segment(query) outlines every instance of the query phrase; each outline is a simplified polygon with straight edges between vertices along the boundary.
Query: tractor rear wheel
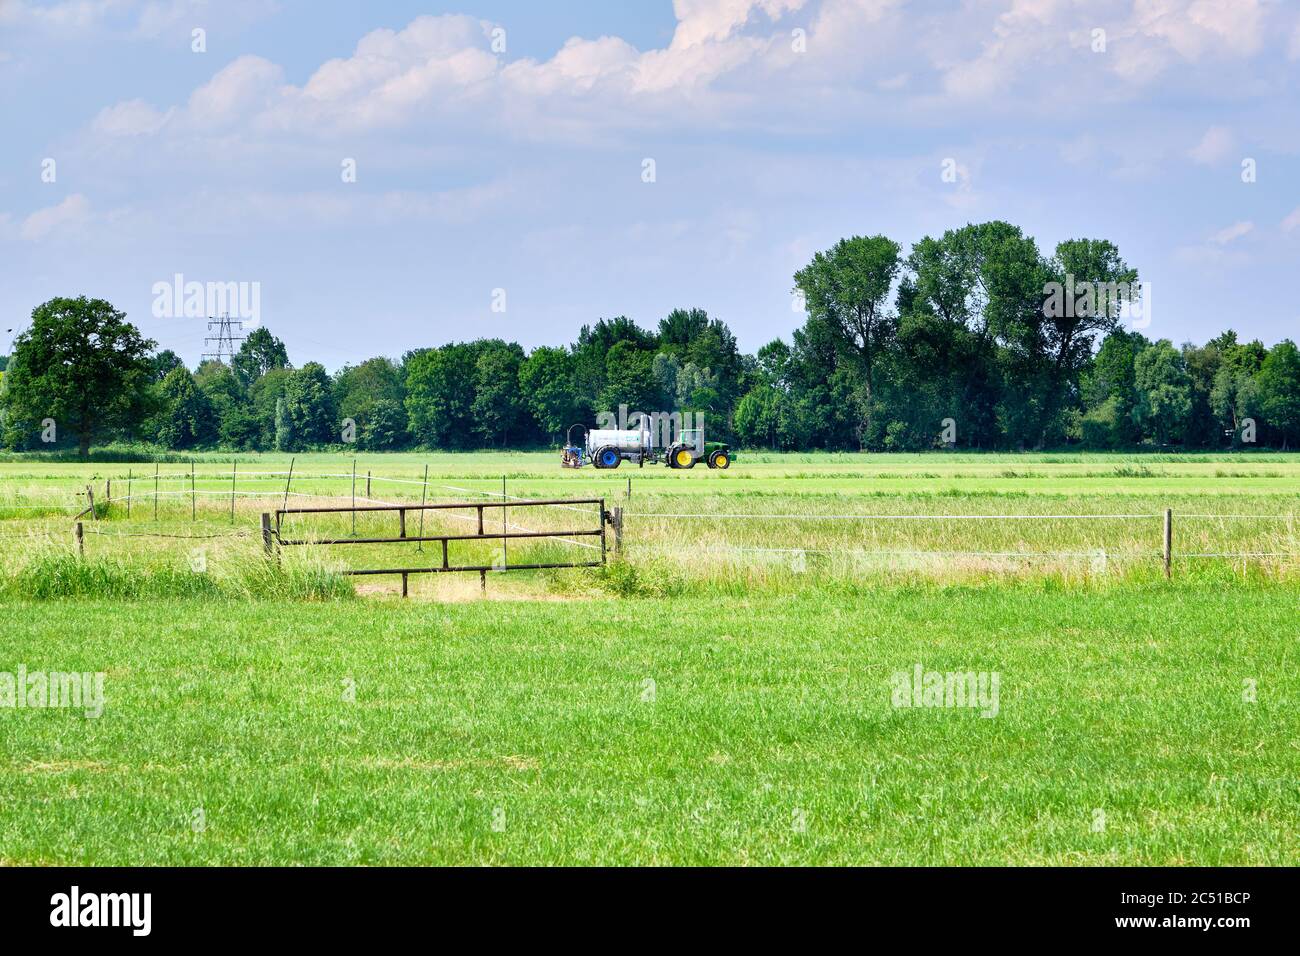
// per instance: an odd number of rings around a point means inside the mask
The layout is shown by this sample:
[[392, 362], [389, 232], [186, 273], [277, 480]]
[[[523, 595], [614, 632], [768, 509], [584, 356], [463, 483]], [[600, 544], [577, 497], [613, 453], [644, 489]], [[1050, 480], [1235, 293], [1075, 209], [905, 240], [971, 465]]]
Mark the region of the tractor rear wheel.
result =
[[716, 450], [709, 456], [708, 463], [710, 468], [725, 469], [729, 468], [730, 460], [728, 452], [724, 450]]

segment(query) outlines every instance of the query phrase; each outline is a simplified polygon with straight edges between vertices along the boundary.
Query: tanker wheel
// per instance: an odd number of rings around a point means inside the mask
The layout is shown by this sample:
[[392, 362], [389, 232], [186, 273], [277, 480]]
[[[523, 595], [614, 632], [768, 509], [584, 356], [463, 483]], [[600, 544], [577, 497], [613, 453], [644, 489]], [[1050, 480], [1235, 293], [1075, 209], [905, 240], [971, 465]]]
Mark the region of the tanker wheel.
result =
[[596, 458], [599, 467], [604, 468], [617, 468], [621, 461], [621, 456], [617, 449], [610, 446], [605, 446], [598, 451]]

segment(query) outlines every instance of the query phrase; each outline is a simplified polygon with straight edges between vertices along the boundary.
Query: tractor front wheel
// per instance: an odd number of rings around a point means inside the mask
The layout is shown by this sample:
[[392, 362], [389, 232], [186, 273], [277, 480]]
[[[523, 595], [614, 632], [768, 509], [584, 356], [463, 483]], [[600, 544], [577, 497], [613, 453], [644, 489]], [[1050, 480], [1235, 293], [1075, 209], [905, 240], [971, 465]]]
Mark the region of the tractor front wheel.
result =
[[708, 461], [709, 467], [726, 470], [729, 466], [730, 462], [729, 454], [723, 450], [717, 450], [710, 455]]

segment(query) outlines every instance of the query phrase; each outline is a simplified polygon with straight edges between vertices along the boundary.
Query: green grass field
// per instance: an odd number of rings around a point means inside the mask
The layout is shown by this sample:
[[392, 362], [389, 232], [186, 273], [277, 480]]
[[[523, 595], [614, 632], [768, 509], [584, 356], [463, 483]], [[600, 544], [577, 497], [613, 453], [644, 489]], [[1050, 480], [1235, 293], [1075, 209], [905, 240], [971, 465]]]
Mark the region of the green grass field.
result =
[[[502, 486], [518, 497], [602, 497], [628, 511], [624, 557], [604, 569], [490, 575], [485, 596], [475, 575], [414, 577], [410, 601], [394, 597], [395, 580], [338, 578], [340, 567], [420, 559], [413, 545], [286, 549], [278, 568], [262, 559], [257, 514], [280, 506], [285, 484], [286, 456], [241, 457], [232, 520], [228, 458], [198, 457], [194, 492], [161, 497], [154, 518], [152, 464], [0, 462], [0, 670], [104, 672], [104, 713], [0, 707], [0, 863], [489, 863], [1295, 864], [1300, 852], [1300, 589], [1294, 516], [1300, 512], [1300, 455], [742, 455], [730, 471], [561, 471], [553, 454], [487, 454], [363, 457], [377, 501], [486, 500]], [[996, 715], [961, 706], [896, 707], [895, 674], [923, 670], [998, 675]], [[350, 500], [352, 458], [299, 455], [290, 492], [299, 503]], [[72, 556], [70, 525], [87, 483], [100, 495], [109, 480], [114, 500], [88, 528], [85, 558]], [[532, 529], [563, 530], [586, 514], [518, 507], [507, 520]], [[586, 552], [570, 544], [511, 544], [511, 560]], [[1175, 511], [1173, 579], [1161, 572], [1163, 509]], [[159, 488], [189, 492], [188, 464], [162, 464]], [[351, 533], [323, 518], [300, 528], [305, 535]], [[368, 516], [357, 529], [393, 532], [391, 517]], [[488, 545], [470, 544], [462, 557], [491, 557]]]

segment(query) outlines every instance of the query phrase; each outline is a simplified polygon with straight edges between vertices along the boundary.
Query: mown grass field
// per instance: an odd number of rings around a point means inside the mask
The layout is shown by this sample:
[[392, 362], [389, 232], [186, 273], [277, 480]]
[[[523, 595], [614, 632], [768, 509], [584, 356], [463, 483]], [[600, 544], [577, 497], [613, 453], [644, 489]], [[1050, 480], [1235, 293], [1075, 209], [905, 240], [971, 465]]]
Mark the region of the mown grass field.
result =
[[[485, 597], [476, 576], [412, 578], [412, 600], [394, 598], [391, 579], [337, 579], [334, 568], [416, 556], [414, 546], [286, 549], [278, 571], [261, 558], [256, 516], [279, 501], [240, 496], [230, 520], [226, 458], [199, 457], [194, 497], [165, 496], [152, 516], [152, 464], [0, 462], [0, 671], [104, 671], [104, 715], [0, 707], [0, 861], [10, 863], [1007, 863], [1294, 864], [1300, 856], [1300, 600], [1293, 516], [1300, 512], [1300, 456], [924, 455], [743, 455], [730, 471], [560, 471], [553, 455], [483, 454], [362, 457], [376, 500], [419, 500], [425, 464], [436, 500], [487, 500], [502, 482], [517, 497], [602, 497], [628, 511], [625, 559], [605, 570], [491, 575]], [[1001, 697], [994, 718], [970, 708], [894, 706], [892, 674], [924, 670], [998, 673]], [[351, 470], [351, 457], [298, 456], [291, 490], [303, 503], [349, 494]], [[86, 503], [75, 492], [112, 480], [115, 500], [129, 470], [136, 499], [101, 512], [82, 559], [71, 557], [70, 517]], [[1176, 512], [1174, 580], [1162, 576], [1159, 517], [1167, 506]], [[509, 522], [557, 531], [583, 515], [518, 508]], [[237, 464], [255, 489], [253, 471], [286, 471], [287, 456], [244, 457]], [[510, 560], [577, 549], [512, 543]], [[278, 497], [284, 477], [264, 477]], [[323, 521], [306, 533], [339, 533]], [[959, 518], [1016, 514], [1036, 519]]]

